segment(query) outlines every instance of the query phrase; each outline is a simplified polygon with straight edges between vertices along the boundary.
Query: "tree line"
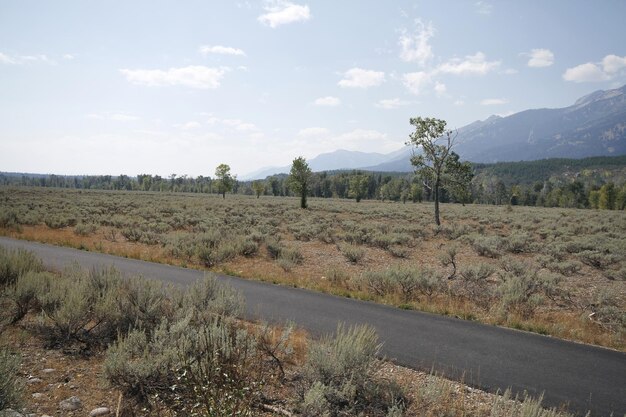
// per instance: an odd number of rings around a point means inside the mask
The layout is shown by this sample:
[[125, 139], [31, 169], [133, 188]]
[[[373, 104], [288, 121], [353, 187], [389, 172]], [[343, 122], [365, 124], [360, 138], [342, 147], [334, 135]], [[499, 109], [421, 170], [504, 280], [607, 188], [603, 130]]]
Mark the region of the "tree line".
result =
[[281, 174], [254, 181], [239, 181], [226, 163], [218, 165], [213, 176], [192, 176], [172, 174], [166, 178], [158, 175], [142, 174], [133, 177], [125, 175], [73, 176], [0, 173], [0, 185], [55, 187], [61, 188], [220, 194], [225, 199], [227, 193], [262, 196], [299, 196], [301, 208], [307, 208], [307, 197], [352, 199], [412, 202], [435, 201], [435, 220], [438, 224], [438, 203], [477, 203], [481, 204], [625, 210], [626, 206], [626, 156], [574, 159], [557, 159], [489, 164], [462, 162], [453, 149], [456, 132], [446, 129], [446, 122], [437, 118], [410, 118], [410, 123], [415, 129], [407, 142], [415, 151], [411, 159], [416, 171], [409, 173], [394, 173], [354, 171], [333, 171], [313, 173], [303, 157], [294, 158], [290, 174]]

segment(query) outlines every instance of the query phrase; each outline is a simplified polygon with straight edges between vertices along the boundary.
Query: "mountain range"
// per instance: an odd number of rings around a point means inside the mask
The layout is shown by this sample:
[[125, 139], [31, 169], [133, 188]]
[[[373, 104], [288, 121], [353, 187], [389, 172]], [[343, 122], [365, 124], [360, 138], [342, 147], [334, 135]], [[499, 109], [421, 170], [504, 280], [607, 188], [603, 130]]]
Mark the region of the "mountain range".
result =
[[[609, 156], [626, 154], [626, 85], [617, 89], [596, 91], [579, 99], [572, 105], [564, 108], [527, 110], [504, 117], [492, 116], [483, 121], [477, 121], [458, 129], [454, 151], [460, 155], [462, 160], [487, 163], [556, 158], [581, 158], [593, 156]], [[387, 154], [340, 150], [319, 155], [307, 161], [313, 171], [352, 169], [383, 172], [409, 172], [413, 169], [409, 160], [413, 150], [408, 146]], [[289, 173], [290, 166], [265, 168], [244, 176], [243, 180], [260, 179], [279, 173]]]

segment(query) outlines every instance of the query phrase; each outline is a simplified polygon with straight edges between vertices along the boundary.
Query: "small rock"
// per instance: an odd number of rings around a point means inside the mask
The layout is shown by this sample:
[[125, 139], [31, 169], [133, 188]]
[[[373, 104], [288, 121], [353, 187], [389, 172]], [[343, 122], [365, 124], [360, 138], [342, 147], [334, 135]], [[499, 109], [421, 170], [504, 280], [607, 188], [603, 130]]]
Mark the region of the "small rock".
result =
[[42, 379], [34, 377], [30, 378], [27, 381], [28, 384], [35, 384], [43, 382]]
[[89, 417], [93, 417], [102, 416], [106, 415], [110, 413], [110, 409], [106, 407], [101, 407], [94, 409], [89, 413]]
[[55, 371], [55, 369], [51, 368], [47, 368], [42, 370], [42, 373], [47, 374], [51, 373]]
[[0, 417], [22, 417], [24, 416], [20, 413], [16, 411], [9, 408], [0, 411]]
[[75, 396], [73, 396], [69, 398], [60, 402], [59, 405], [60, 408], [65, 411], [73, 411], [78, 409], [82, 407], [82, 403], [80, 399]]
[[44, 398], [46, 396], [42, 393], [37, 393], [39, 392], [32, 394], [32, 398], [37, 400], [40, 399]]

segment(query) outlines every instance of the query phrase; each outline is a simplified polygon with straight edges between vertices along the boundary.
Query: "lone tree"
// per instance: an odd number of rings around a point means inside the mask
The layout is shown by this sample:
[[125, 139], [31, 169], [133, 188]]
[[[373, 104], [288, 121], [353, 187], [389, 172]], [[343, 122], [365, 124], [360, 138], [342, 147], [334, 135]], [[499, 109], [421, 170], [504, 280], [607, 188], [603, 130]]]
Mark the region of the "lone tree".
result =
[[254, 181], [252, 184], [252, 188], [254, 191], [257, 198], [259, 198], [265, 191], [265, 183], [262, 181]]
[[410, 162], [416, 167], [416, 172], [422, 179], [423, 185], [433, 193], [435, 208], [435, 224], [440, 225], [440, 213], [439, 208], [440, 190], [441, 186], [447, 186], [455, 189], [456, 193], [468, 187], [472, 177], [471, 168], [468, 163], [461, 163], [457, 154], [451, 152], [458, 132], [446, 129], [446, 121], [434, 118], [424, 118], [418, 117], [410, 119], [410, 124], [415, 127], [415, 131], [410, 134], [410, 140], [405, 144], [412, 145], [416, 148], [421, 148], [421, 153], [417, 153], [415, 148]]
[[288, 181], [289, 186], [295, 194], [300, 195], [301, 199], [300, 207], [303, 209], [307, 209], [307, 196], [309, 183], [311, 178], [312, 172], [304, 157], [299, 157], [294, 159], [292, 165]]
[[355, 198], [357, 203], [367, 194], [369, 183], [369, 176], [359, 173], [350, 176], [349, 183], [349, 196]]
[[234, 185], [235, 177], [231, 175], [230, 170], [230, 166], [226, 164], [220, 164], [215, 171], [215, 175], [218, 180], [218, 190], [225, 200], [225, 193], [232, 190]]

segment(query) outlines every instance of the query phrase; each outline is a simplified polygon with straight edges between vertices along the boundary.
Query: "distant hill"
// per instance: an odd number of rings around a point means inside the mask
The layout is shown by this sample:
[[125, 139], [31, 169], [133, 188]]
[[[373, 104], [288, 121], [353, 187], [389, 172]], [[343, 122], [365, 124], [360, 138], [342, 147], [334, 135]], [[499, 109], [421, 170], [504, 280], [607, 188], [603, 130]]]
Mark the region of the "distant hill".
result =
[[[548, 158], [582, 158], [594, 156], [613, 156], [626, 154], [626, 86], [617, 89], [594, 92], [579, 99], [572, 105], [564, 108], [527, 110], [506, 117], [492, 116], [483, 121], [477, 121], [459, 129], [454, 151], [461, 155], [461, 159], [477, 163], [489, 163], [519, 161], [529, 161]], [[309, 164], [314, 171], [349, 169], [357, 169], [380, 172], [409, 172], [413, 170], [409, 160], [412, 150], [409, 146], [388, 154], [367, 153], [342, 150], [324, 154], [310, 160]], [[243, 177], [242, 179], [264, 178], [279, 172], [289, 172], [289, 166], [261, 170]]]
[[[381, 163], [387, 160], [389, 156], [378, 153], [368, 153], [356, 151], [338, 150], [333, 152], [321, 154], [314, 158], [307, 161], [312, 170], [317, 172], [324, 171], [347, 169], [352, 169]], [[289, 173], [291, 166], [285, 166], [283, 167], [268, 167], [245, 175], [240, 178], [242, 180], [263, 179], [269, 176], [281, 173]]]

